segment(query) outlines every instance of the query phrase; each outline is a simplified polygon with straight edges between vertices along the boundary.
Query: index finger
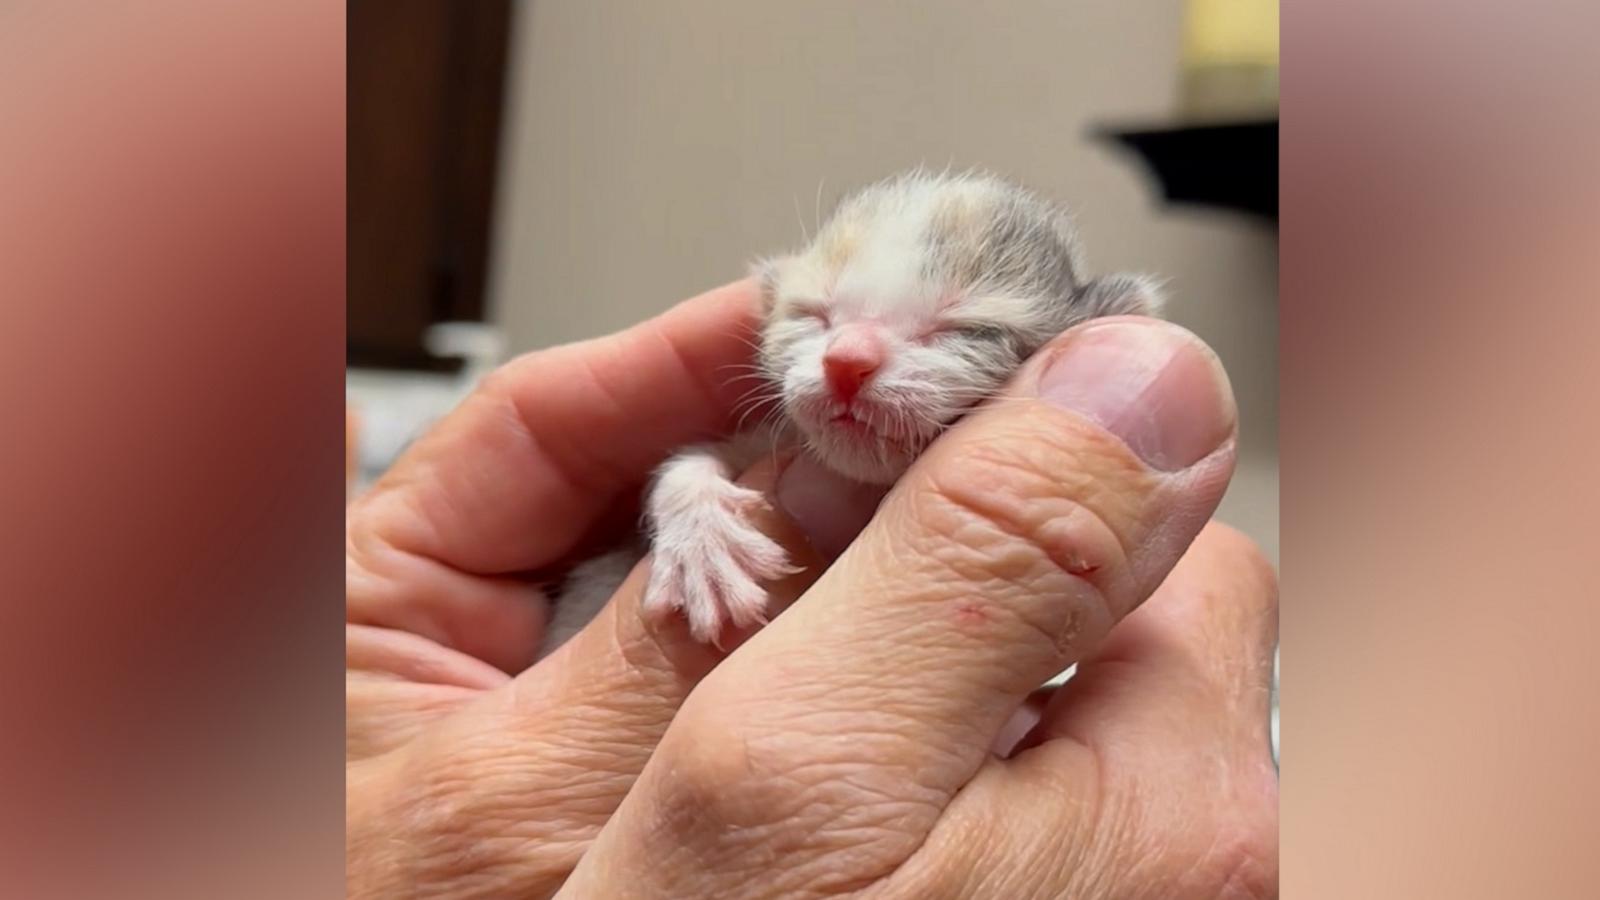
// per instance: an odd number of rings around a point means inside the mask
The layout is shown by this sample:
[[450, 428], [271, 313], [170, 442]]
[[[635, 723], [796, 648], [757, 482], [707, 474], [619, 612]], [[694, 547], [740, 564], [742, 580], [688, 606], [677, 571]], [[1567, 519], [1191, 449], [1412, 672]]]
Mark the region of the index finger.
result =
[[747, 385], [738, 383], [736, 367], [749, 361], [759, 301], [754, 283], [746, 279], [702, 294], [650, 320], [610, 336], [527, 354], [498, 369], [457, 409], [408, 450], [384, 478], [349, 510], [349, 528], [358, 538], [476, 574], [503, 574], [542, 567], [566, 554], [619, 495], [638, 486], [673, 448], [722, 432]]

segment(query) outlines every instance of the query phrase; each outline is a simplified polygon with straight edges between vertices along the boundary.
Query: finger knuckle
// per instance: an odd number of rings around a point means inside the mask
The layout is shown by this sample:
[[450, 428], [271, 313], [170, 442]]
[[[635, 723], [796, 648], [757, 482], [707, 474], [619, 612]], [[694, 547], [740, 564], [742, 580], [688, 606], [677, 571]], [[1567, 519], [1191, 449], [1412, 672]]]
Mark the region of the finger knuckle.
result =
[[1233, 785], [1225, 788], [1219, 780], [1200, 805], [1190, 805], [1181, 817], [1168, 810], [1161, 815], [1161, 825], [1153, 831], [1134, 830], [1162, 850], [1148, 869], [1155, 878], [1174, 887], [1174, 895], [1215, 897], [1242, 900], [1277, 896], [1278, 864], [1278, 828], [1275, 799], [1271, 793]]
[[519, 383], [519, 373], [527, 366], [533, 354], [529, 354], [508, 362], [486, 373], [479, 381], [472, 394], [490, 401], [510, 403], [514, 401]]
[[1277, 587], [1277, 574], [1275, 568], [1259, 543], [1236, 528], [1220, 522], [1212, 522], [1206, 529], [1207, 538], [1216, 542], [1223, 553], [1230, 558], [1235, 569], [1259, 586], [1262, 593], [1275, 594]]
[[[915, 557], [933, 560], [969, 582], [1011, 584], [1027, 591], [1083, 596], [1113, 615], [1123, 613], [1135, 603], [1128, 575], [1127, 532], [1137, 520], [1146, 487], [1116, 457], [1074, 437], [1034, 429], [1015, 435], [999, 434], [968, 443], [938, 459], [909, 491], [917, 528], [911, 530], [916, 546], [908, 548]], [[1060, 623], [1044, 623], [1053, 634], [1059, 633]]]
[[1228, 900], [1260, 900], [1277, 895], [1278, 870], [1276, 828], [1264, 825], [1232, 825], [1220, 829], [1214, 837], [1213, 849], [1203, 870], [1209, 873], [1214, 896]]
[[869, 738], [822, 738], [803, 722], [755, 721], [748, 707], [729, 705], [696, 709], [692, 703], [681, 712], [673, 734], [656, 751], [662, 762], [650, 789], [657, 836], [673, 846], [738, 864], [770, 860], [774, 848], [783, 848], [788, 875], [823, 893], [847, 893], [883, 878], [915, 850], [919, 836], [937, 814], [937, 805], [926, 790], [914, 787], [908, 773], [863, 757], [862, 745], [883, 746]]
[[706, 828], [756, 828], [787, 817], [792, 791], [786, 775], [793, 767], [783, 754], [768, 747], [754, 748], [746, 729], [719, 711], [680, 711], [676, 737], [660, 748], [667, 770], [658, 798], [672, 826], [680, 831], [700, 831]]
[[457, 755], [448, 766], [424, 758], [411, 760], [390, 793], [390, 822], [397, 840], [405, 846], [406, 882], [425, 886], [475, 884], [492, 893], [516, 891], [514, 886], [549, 878], [553, 860], [543, 853], [518, 855], [517, 849], [538, 844], [543, 832], [543, 823], [525, 816], [521, 804], [527, 792], [499, 789], [517, 777], [507, 758], [496, 752], [470, 752]]

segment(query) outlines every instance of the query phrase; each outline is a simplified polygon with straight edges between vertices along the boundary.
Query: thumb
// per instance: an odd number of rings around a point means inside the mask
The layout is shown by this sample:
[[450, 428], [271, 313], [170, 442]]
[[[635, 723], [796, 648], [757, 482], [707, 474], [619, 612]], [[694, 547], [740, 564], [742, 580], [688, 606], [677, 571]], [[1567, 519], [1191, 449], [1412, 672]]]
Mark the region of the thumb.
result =
[[[1160, 584], [1214, 510], [1233, 471], [1237, 409], [1216, 356], [1190, 333], [1159, 320], [1123, 316], [1087, 323], [1064, 334], [1029, 361], [1001, 399], [975, 412], [932, 445], [894, 487], [862, 534], [794, 605], [708, 676], [684, 705], [628, 799], [580, 870], [622, 872], [699, 840], [694, 858], [767, 858], [768, 845], [740, 845], [747, 836], [779, 829], [796, 837], [786, 847], [796, 869], [829, 866], [844, 829], [887, 831], [855, 858], [862, 871], [833, 874], [846, 880], [880, 878], [922, 842], [948, 802], [977, 771], [1010, 713], [1045, 679], [1083, 656]], [[681, 834], [648, 826], [660, 822], [699, 823]]]
[[[919, 736], [942, 744], [960, 736], [985, 749], [1011, 709], [1044, 680], [1082, 657], [1159, 586], [1217, 507], [1233, 471], [1237, 414], [1229, 383], [1215, 355], [1192, 334], [1175, 325], [1138, 316], [1099, 319], [1071, 330], [1036, 355], [997, 401], [973, 414], [934, 444], [902, 478], [858, 539], [785, 616], [754, 639], [762, 648], [730, 661], [725, 678], [766, 695], [766, 707], [785, 689], [746, 667], [782, 669], [786, 652], [805, 657], [823, 681], [902, 683], [909, 704], [933, 703], [946, 714], [916, 718], [974, 733]], [[804, 531], [810, 516], [793, 515]]]

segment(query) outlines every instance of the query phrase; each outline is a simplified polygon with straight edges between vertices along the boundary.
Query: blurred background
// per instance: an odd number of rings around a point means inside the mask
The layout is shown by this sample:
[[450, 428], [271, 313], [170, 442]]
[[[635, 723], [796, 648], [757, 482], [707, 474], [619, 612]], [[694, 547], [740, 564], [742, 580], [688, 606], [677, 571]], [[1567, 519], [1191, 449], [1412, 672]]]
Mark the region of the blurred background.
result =
[[742, 274], [752, 257], [792, 247], [843, 192], [912, 165], [983, 167], [1065, 201], [1077, 211], [1091, 272], [1135, 269], [1169, 278], [1169, 317], [1201, 335], [1223, 357], [1238, 396], [1243, 427], [1239, 471], [1220, 513], [1278, 558], [1277, 335], [1277, 6], [1275, 0], [1017, 1], [996, 9], [959, 0], [907, 4], [861, 3], [353, 0], [348, 4], [349, 398], [352, 484], [368, 481], [486, 370], [510, 355], [619, 329]]

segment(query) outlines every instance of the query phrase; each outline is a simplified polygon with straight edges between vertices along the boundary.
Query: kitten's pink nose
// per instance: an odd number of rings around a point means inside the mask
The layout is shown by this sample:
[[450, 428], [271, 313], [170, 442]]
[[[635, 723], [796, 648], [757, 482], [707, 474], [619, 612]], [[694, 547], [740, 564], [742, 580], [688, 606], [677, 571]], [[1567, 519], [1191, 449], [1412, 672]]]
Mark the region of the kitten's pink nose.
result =
[[837, 399], [849, 403], [887, 360], [887, 347], [880, 333], [868, 325], [846, 325], [837, 332], [825, 351], [822, 362], [825, 379]]

